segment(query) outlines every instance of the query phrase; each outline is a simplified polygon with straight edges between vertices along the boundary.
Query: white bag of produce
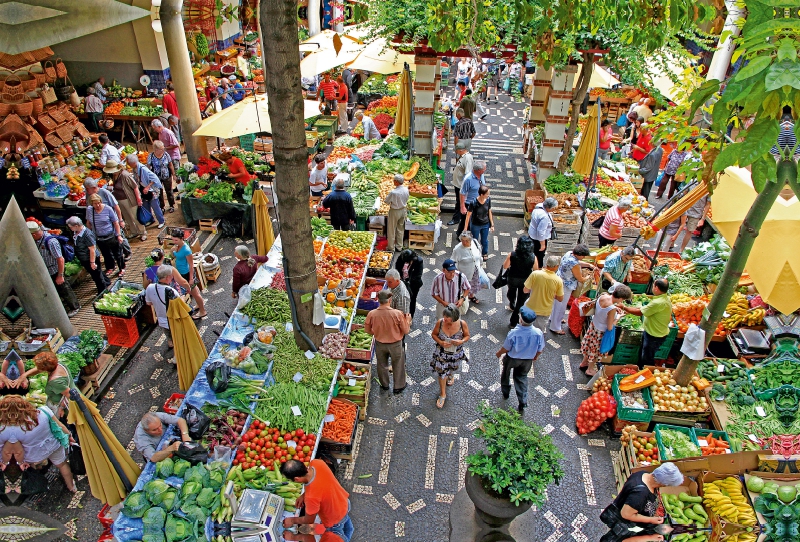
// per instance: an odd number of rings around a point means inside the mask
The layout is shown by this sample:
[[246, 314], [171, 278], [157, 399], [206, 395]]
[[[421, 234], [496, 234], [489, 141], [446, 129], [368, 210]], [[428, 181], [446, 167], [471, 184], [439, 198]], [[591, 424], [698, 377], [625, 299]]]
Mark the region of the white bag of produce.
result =
[[315, 325], [319, 325], [323, 323], [325, 319], [324, 303], [320, 294], [318, 290], [314, 294], [314, 309], [312, 323]]
[[680, 351], [692, 360], [699, 361], [703, 360], [705, 356], [705, 331], [692, 322], [689, 326], [684, 338], [683, 344]]
[[249, 284], [243, 286], [239, 291], [238, 296], [238, 300], [236, 308], [237, 310], [241, 310], [251, 299], [251, 287]]

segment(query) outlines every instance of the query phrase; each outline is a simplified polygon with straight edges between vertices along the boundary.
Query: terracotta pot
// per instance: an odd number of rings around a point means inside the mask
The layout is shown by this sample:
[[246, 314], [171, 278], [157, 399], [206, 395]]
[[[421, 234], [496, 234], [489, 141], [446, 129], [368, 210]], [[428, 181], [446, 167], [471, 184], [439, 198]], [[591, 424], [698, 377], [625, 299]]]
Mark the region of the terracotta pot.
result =
[[468, 471], [465, 478], [465, 488], [475, 507], [477, 516], [489, 526], [498, 527], [511, 523], [516, 517], [531, 509], [532, 503], [523, 503], [518, 506], [512, 503], [510, 499], [491, 490], [484, 488], [481, 477], [475, 476]]

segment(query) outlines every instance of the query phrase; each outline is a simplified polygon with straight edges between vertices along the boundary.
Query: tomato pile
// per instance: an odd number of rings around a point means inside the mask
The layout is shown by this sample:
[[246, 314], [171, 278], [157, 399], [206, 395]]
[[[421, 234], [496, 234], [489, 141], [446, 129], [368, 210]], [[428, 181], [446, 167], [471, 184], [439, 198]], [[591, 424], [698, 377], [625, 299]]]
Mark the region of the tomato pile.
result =
[[607, 391], [598, 391], [581, 403], [578, 410], [576, 420], [576, 424], [579, 434], [583, 435], [591, 432], [595, 430], [608, 418], [613, 418], [616, 414], [616, 410], [617, 404], [614, 398]]
[[[277, 428], [268, 426], [263, 422], [254, 419], [249, 429], [241, 438], [233, 465], [241, 465], [243, 469], [262, 467], [272, 470], [278, 469], [280, 465], [291, 459], [295, 459], [302, 462], [308, 467], [316, 441], [316, 436], [312, 433], [306, 433], [302, 428], [289, 432], [283, 432]], [[296, 446], [288, 446], [291, 441]]]
[[348, 370], [350, 371], [352, 376], [361, 376], [368, 373], [370, 371], [366, 368], [359, 368], [349, 363], [344, 362], [339, 370], [339, 374], [346, 375]]

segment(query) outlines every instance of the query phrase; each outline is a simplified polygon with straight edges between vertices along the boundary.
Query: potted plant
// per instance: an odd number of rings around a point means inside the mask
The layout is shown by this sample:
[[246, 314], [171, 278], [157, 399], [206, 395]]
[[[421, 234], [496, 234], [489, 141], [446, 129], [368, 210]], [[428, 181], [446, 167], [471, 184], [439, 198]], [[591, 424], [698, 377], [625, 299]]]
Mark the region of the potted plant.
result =
[[474, 435], [482, 439], [487, 450], [467, 456], [468, 471], [465, 482], [466, 490], [476, 509], [477, 515], [487, 524], [494, 527], [505, 525], [535, 505], [539, 508], [544, 502], [546, 489], [553, 483], [559, 483], [564, 474], [559, 463], [563, 456], [549, 436], [543, 435], [539, 426], [525, 421], [517, 412], [491, 408], [486, 404], [479, 408], [483, 420]]

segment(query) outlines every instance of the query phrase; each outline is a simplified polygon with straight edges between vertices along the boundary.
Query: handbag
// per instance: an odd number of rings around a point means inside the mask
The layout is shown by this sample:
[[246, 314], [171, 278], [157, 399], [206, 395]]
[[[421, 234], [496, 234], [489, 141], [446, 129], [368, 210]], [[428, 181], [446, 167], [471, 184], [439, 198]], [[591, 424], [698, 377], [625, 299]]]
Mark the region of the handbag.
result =
[[497, 276], [492, 284], [495, 289], [500, 289], [508, 284], [508, 269], [503, 269]]
[[46, 61], [43, 65], [43, 69], [46, 76], [46, 83], [52, 83], [57, 79], [57, 74], [56, 70], [52, 61]]
[[439, 198], [443, 198], [448, 192], [449, 194], [449, 189], [442, 183], [438, 183], [437, 186], [437, 194]]
[[601, 228], [605, 219], [605, 215], [604, 215], [597, 218], [593, 221], [591, 222], [591, 226], [594, 228]]
[[616, 329], [610, 329], [605, 331], [600, 345], [600, 353], [605, 354], [609, 352], [614, 346], [616, 338]]
[[71, 471], [72, 471], [73, 475], [85, 475], [87, 472], [81, 446], [79, 444], [75, 444], [69, 446], [68, 453], [68, 459]]
[[150, 224], [153, 220], [153, 216], [151, 212], [146, 208], [140, 205], [137, 209], [137, 221], [143, 225]]
[[181, 416], [186, 420], [189, 435], [192, 440], [200, 440], [209, 428], [211, 422], [210, 418], [199, 409], [190, 404], [187, 403]]

